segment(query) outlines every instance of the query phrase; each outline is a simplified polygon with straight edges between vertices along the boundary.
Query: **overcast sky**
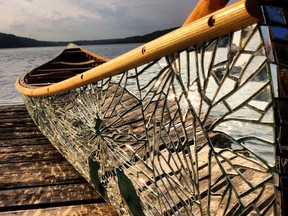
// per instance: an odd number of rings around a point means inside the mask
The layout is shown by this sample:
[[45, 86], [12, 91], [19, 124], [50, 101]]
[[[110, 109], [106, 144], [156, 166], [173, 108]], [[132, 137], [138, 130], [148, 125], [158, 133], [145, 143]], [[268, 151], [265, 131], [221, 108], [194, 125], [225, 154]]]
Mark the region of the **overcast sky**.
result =
[[150, 33], [154, 31], [179, 26], [183, 23], [195, 5], [198, 0], [8, 0], [0, 0], [1, 15], [0, 18], [0, 32], [33, 38], [38, 40], [59, 41], [87, 40], [120, 38]]

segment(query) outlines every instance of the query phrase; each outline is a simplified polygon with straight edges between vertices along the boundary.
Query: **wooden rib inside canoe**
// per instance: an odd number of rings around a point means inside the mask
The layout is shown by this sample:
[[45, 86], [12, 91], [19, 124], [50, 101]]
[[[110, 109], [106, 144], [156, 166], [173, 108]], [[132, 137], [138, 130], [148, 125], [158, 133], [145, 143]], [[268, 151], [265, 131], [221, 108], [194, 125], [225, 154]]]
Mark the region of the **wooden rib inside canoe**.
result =
[[59, 55], [50, 61], [43, 65], [38, 67], [31, 71], [27, 73], [21, 83], [24, 86], [37, 87], [41, 86], [45, 86], [60, 82], [82, 73], [91, 69], [107, 61], [107, 59], [97, 56], [73, 44], [69, 44]]

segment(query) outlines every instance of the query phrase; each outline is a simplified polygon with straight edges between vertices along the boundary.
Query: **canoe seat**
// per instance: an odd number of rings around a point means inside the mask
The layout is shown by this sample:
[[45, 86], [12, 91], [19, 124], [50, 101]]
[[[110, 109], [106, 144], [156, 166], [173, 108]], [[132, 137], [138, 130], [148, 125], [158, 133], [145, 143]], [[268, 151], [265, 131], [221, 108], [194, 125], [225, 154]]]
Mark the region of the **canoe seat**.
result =
[[57, 71], [59, 70], [51, 70], [51, 72], [45, 73], [30, 74], [29, 77], [52, 77], [67, 76], [74, 76], [78, 73], [76, 73], [71, 70], [66, 70], [62, 69], [64, 70], [59, 71], [61, 70]]
[[36, 75], [34, 76], [40, 75], [40, 76], [44, 74], [51, 74], [63, 72], [68, 72], [66, 71], [72, 72], [72, 71], [77, 74], [80, 72], [80, 73], [91, 69], [95, 67], [76, 67], [74, 68], [58, 68], [54, 69], [56, 68], [43, 69], [39, 69], [36, 71], [35, 72], [37, 73], [31, 73], [30, 76], [33, 75], [33, 76]]
[[90, 61], [80, 62], [69, 62], [63, 61], [51, 62], [52, 65], [59, 65], [74, 66], [82, 66], [91, 65], [97, 63], [103, 63], [103, 61], [99, 60], [88, 60]]
[[41, 85], [42, 87], [43, 83], [55, 83], [63, 80], [68, 79], [83, 72], [92, 68], [94, 67], [90, 67], [88, 68], [80, 68], [56, 69], [46, 69], [41, 71], [41, 73], [31, 74], [28, 75], [26, 82], [32, 85], [36, 84], [37, 83]]

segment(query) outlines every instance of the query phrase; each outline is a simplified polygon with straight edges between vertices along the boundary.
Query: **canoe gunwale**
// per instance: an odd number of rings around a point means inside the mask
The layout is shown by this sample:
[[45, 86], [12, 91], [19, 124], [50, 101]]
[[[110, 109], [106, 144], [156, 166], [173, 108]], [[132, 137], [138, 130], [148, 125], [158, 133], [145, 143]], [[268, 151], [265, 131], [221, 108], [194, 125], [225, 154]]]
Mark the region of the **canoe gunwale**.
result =
[[[35, 89], [43, 87], [47, 87], [60, 82], [53, 82], [45, 81], [45, 77], [47, 79], [66, 79], [62, 77], [72, 77], [78, 74], [80, 74], [108, 61], [108, 59], [101, 57], [81, 48], [74, 44], [68, 44], [67, 47], [58, 54], [51, 60], [37, 67], [21, 76], [17, 81], [16, 88], [18, 84], [28, 89]], [[68, 55], [66, 53], [74, 53], [72, 52], [78, 53], [82, 53], [85, 57], [85, 61], [58, 61], [58, 59]], [[30, 80], [42, 78], [42, 80], [38, 80], [41, 82], [36, 82], [34, 83]], [[59, 65], [62, 67], [57, 68], [57, 65]], [[73, 48], [72, 50], [71, 45]], [[65, 78], [68, 79], [70, 78]]]
[[60, 93], [83, 86], [118, 74], [136, 67], [150, 62], [154, 60], [170, 54], [176, 53], [186, 48], [217, 37], [253, 24], [261, 20], [262, 18], [258, 16], [260, 10], [260, 6], [257, 1], [249, 0], [242, 0], [193, 22], [178, 29], [161, 37], [139, 47], [116, 58], [99, 66], [52, 85], [41, 87], [33, 87], [25, 85], [24, 75], [19, 78], [16, 82], [16, 88], [21, 93], [28, 96], [46, 96]]

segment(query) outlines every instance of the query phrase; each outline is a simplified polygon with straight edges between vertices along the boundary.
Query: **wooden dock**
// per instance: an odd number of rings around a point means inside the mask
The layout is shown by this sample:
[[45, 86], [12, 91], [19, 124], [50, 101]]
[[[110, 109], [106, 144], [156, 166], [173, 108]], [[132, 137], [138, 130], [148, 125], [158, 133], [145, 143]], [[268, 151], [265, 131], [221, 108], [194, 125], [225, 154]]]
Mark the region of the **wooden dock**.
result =
[[[15, 215], [104, 215], [110, 216], [117, 215], [116, 209], [104, 201], [79, 173], [62, 156], [42, 134], [35, 125], [28, 114], [24, 105], [17, 105], [13, 106], [0, 106], [0, 216]], [[255, 205], [259, 211], [264, 211], [268, 215], [273, 215], [274, 210], [273, 205], [275, 198], [273, 185], [265, 182], [272, 178], [270, 175], [257, 170], [242, 168], [241, 175], [246, 177], [251, 185], [247, 186], [240, 176], [236, 175], [231, 179], [240, 194], [245, 194], [254, 188], [262, 188], [262, 193], [256, 191], [250, 195], [243, 197], [243, 201], [248, 205]], [[204, 181], [207, 174], [207, 154], [204, 153], [199, 156], [199, 167], [199, 176], [203, 176]], [[228, 152], [226, 156], [231, 159], [232, 164], [245, 164], [249, 167], [245, 158], [238, 157]], [[222, 212], [222, 208], [218, 208], [222, 203], [217, 199], [211, 201], [210, 213], [213, 215], [218, 211]], [[212, 160], [211, 168], [214, 172], [213, 179], [217, 179], [220, 172], [216, 162]], [[237, 199], [234, 198], [230, 200], [230, 208], [229, 212], [232, 216], [235, 208], [239, 205]], [[228, 184], [220, 180], [211, 190], [220, 191]], [[207, 194], [207, 187], [205, 185], [199, 191], [204, 200]], [[246, 208], [244, 215], [254, 214], [254, 208]], [[232, 168], [223, 162], [223, 166], [228, 173], [233, 173]], [[193, 210], [196, 215], [200, 214], [199, 210], [194, 205]], [[256, 168], [254, 163], [249, 166]], [[255, 193], [260, 193], [256, 197]]]
[[12, 106], [1, 106], [0, 109], [0, 216], [13, 215], [104, 215], [108, 216], [117, 215], [116, 211], [111, 205], [106, 203], [85, 180], [62, 156], [50, 143], [42, 134], [34, 124], [32, 120], [29, 116], [24, 105], [16, 105]]

